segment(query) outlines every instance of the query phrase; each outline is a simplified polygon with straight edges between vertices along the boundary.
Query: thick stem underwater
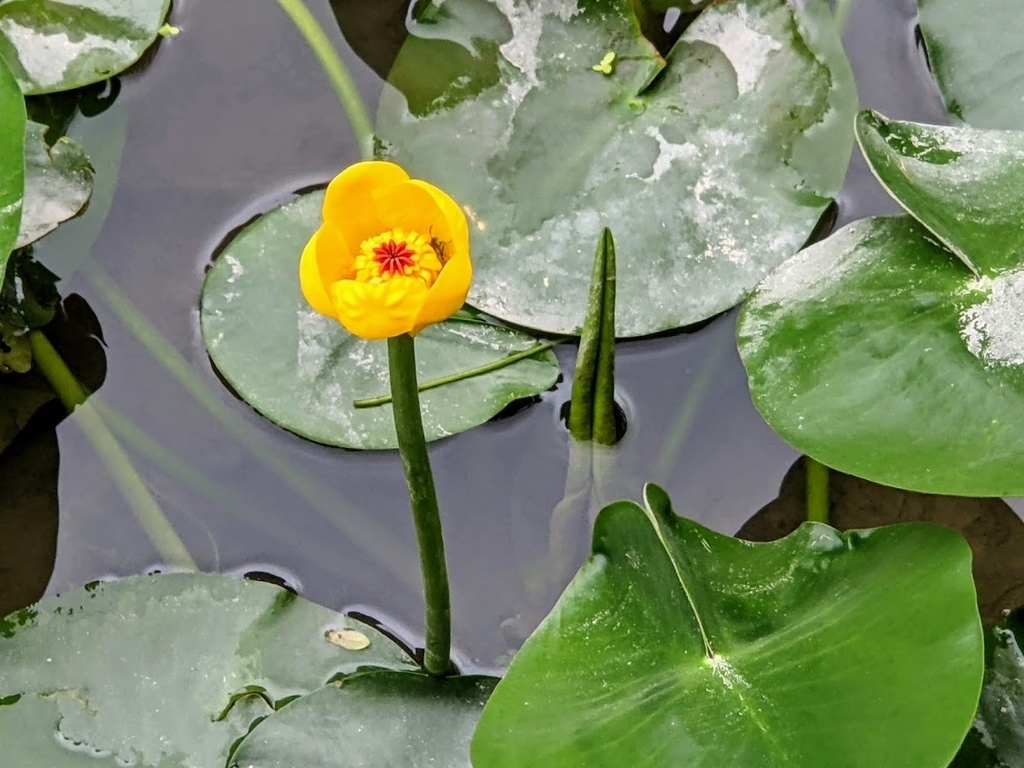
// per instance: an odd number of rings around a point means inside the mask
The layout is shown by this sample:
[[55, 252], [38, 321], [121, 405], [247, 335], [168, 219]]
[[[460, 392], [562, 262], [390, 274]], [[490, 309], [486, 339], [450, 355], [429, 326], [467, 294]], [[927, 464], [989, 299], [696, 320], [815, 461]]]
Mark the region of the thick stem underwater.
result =
[[427, 673], [436, 677], [442, 677], [449, 673], [451, 624], [450, 597], [441, 520], [422, 422], [417, 382], [414, 339], [406, 334], [388, 340], [388, 356], [393, 409], [399, 449], [403, 462], [419, 549], [426, 605], [426, 632], [424, 667]]

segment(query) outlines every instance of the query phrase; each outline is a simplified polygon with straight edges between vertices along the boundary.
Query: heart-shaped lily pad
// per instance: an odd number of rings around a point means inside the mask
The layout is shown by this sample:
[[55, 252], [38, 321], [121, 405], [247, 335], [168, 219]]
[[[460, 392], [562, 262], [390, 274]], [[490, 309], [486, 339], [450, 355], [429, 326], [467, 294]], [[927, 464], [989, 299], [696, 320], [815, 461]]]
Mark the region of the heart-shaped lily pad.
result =
[[137, 61], [156, 38], [170, 7], [170, 0], [4, 0], [0, 5], [0, 56], [5, 57], [25, 94], [39, 94], [68, 90], [104, 80], [124, 70]]
[[[203, 337], [212, 360], [222, 375], [247, 402], [272, 421], [303, 436], [327, 444], [360, 449], [388, 449], [398, 447], [391, 406], [354, 409], [353, 400], [388, 394], [387, 343], [361, 340], [347, 333], [336, 321], [316, 313], [302, 298], [298, 278], [298, 261], [303, 247], [319, 224], [324, 193], [316, 192], [298, 198], [257, 219], [229, 244], [208, 274], [203, 290], [201, 316]], [[488, 373], [421, 393], [424, 428], [429, 441], [464, 431], [487, 421], [516, 399], [534, 396], [554, 386], [558, 375], [557, 358], [548, 350]], [[474, 320], [453, 319], [426, 329], [417, 338], [418, 377], [422, 383], [493, 362], [536, 345], [536, 341], [523, 333]]]
[[[274, 712], [269, 705], [319, 688], [336, 674], [351, 673], [364, 664], [411, 670], [414, 666], [391, 640], [368, 626], [315, 605], [277, 586], [210, 575], [186, 574], [126, 579], [76, 590], [0, 620], [0, 735], [6, 767], [20, 768], [134, 765], [140, 768], [187, 768], [224, 765], [232, 743], [247, 733], [253, 719]], [[371, 641], [366, 650], [349, 651], [330, 641], [325, 633], [342, 627], [356, 629]], [[229, 703], [249, 685], [251, 694]]]
[[888, 119], [874, 112], [866, 111], [858, 115], [856, 126], [857, 139], [873, 172], [894, 198], [976, 273], [994, 276], [1021, 263], [1024, 252], [1024, 227], [1020, 224], [1024, 211], [1024, 132], [937, 126]]
[[578, 333], [585, 316], [593, 245], [605, 226], [616, 234], [618, 257], [617, 334], [632, 337], [694, 323], [731, 307], [775, 266], [802, 246], [842, 182], [852, 146], [851, 124], [857, 100], [852, 76], [826, 3], [793, 4], [769, 0], [733, 0], [708, 6], [664, 59], [642, 35], [629, 0], [443, 0], [425, 5], [393, 68], [378, 111], [379, 153], [448, 191], [468, 212], [475, 250], [475, 277], [469, 303], [513, 324], [559, 333]]
[[19, 88], [0, 51], [0, 284], [3, 283], [7, 262], [18, 238], [25, 182], [25, 170], [24, 143], [26, 120], [25, 104]]
[[912, 524], [845, 533], [810, 522], [783, 540], [757, 545], [718, 534], [674, 514], [664, 491], [648, 485], [643, 508], [633, 502], [617, 502], [601, 511], [594, 530], [593, 553], [548, 617], [518, 653], [484, 709], [472, 746], [473, 766], [606, 766], [714, 768], [792, 768], [796, 766], [933, 768], [949, 764], [971, 723], [983, 681], [983, 640], [971, 575], [969, 547], [957, 534], [936, 525]]
[[1018, 0], [988, 0], [982, 5], [961, 0], [918, 0], [920, 28], [926, 45], [931, 68], [949, 111], [974, 126], [987, 128], [1024, 129], [1024, 37], [1020, 33], [1021, 7]]
[[59, 137], [51, 147], [45, 142], [44, 135], [47, 129], [45, 125], [29, 121], [25, 133], [25, 187], [20, 231], [15, 247], [24, 247], [55, 229], [59, 224], [78, 214], [87, 203], [92, 192], [93, 170], [85, 153], [78, 143], [66, 137]]
[[325, 768], [336, 765], [348, 768], [378, 768], [385, 765], [406, 768], [470, 768], [469, 744], [480, 713], [497, 680], [489, 677], [467, 676], [436, 680], [421, 673], [372, 669], [346, 676], [340, 683], [315, 691], [267, 718], [242, 743], [235, 756], [235, 763], [246, 768]]

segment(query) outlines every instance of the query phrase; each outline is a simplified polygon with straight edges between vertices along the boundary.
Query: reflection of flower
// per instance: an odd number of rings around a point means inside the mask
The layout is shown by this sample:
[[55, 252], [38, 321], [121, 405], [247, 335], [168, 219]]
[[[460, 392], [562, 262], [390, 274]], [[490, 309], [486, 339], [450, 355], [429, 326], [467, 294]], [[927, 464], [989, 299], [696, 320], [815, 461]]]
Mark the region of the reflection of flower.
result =
[[415, 335], [426, 326], [452, 316], [465, 302], [471, 280], [468, 225], [461, 209], [447, 194], [426, 182], [410, 179], [402, 168], [386, 161], [359, 162], [343, 171], [328, 186], [323, 208], [323, 223], [302, 252], [299, 278], [304, 296], [316, 311], [339, 320], [350, 333], [365, 339], [386, 339], [406, 333]]

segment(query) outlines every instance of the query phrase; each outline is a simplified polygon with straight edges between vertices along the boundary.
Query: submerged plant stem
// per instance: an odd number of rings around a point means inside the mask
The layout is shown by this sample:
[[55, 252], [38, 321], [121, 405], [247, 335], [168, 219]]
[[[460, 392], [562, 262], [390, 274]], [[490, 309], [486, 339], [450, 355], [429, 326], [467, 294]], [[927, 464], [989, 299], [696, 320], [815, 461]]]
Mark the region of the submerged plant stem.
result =
[[[431, 380], [422, 384], [418, 385], [418, 391], [422, 392], [495, 371], [519, 361], [548, 350], [568, 340], [573, 337], [562, 337], [552, 341], [540, 343], [528, 349], [511, 354], [499, 360], [443, 377]], [[357, 400], [353, 401], [353, 407], [358, 408], [366, 408], [384, 405], [392, 402], [392, 395], [383, 395], [377, 397]]]
[[829, 487], [829, 468], [805, 455], [807, 519], [812, 522], [829, 523], [830, 492]]
[[49, 382], [69, 413], [74, 412], [75, 420], [103, 462], [165, 564], [176, 569], [196, 571], [198, 567], [158, 504], [138, 474], [129, 457], [97, 411], [87, 402], [88, 394], [41, 330], [33, 330], [28, 334], [36, 367]]
[[373, 136], [373, 125], [357, 88], [346, 66], [317, 20], [301, 0], [277, 0], [278, 4], [303, 36], [327, 75], [348, 118], [359, 143], [362, 155], [367, 159], [372, 158]]
[[424, 668], [431, 676], [442, 677], [449, 673], [451, 624], [450, 597], [442, 527], [434, 482], [423, 429], [417, 383], [414, 338], [407, 334], [388, 339], [388, 355], [392, 404], [400, 454], [403, 462], [419, 549], [426, 605], [426, 634], [424, 658]]
[[842, 35], [849, 17], [853, 4], [857, 0], [835, 0], [834, 5], [834, 17], [836, 22], [838, 33]]

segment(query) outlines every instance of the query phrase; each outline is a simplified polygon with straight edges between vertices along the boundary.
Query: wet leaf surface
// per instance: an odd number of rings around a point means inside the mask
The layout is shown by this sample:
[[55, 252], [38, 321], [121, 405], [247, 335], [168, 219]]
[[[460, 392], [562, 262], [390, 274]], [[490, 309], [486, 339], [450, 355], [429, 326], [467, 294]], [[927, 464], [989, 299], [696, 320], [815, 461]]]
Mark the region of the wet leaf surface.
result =
[[948, 764], [971, 724], [983, 677], [983, 640], [970, 570], [970, 549], [960, 537], [943, 527], [918, 523], [844, 534], [824, 525], [808, 523], [782, 541], [757, 545], [717, 534], [674, 514], [663, 491], [649, 484], [645, 490], [645, 506], [619, 501], [600, 512], [594, 532], [593, 553], [546, 620], [522, 648], [485, 708], [471, 748], [474, 767], [539, 765], [745, 767], [755, 768], [827, 765], [839, 768], [896, 765], [918, 768]]
[[240, 747], [233, 763], [246, 768], [329, 768], [342, 765], [348, 768], [377, 768], [381, 766], [469, 768], [469, 743], [480, 713], [497, 680], [479, 676], [453, 677], [440, 682], [420, 673], [373, 670], [351, 675], [339, 685], [322, 688], [286, 707], [259, 725]]
[[[388, 394], [387, 343], [362, 341], [346, 332], [337, 321], [318, 314], [306, 303], [299, 288], [298, 267], [300, 252], [318, 225], [323, 193], [307, 194], [268, 213], [238, 235], [219, 256], [204, 284], [201, 312], [203, 338], [214, 365], [237, 393], [268, 419], [296, 433], [322, 443], [358, 449], [389, 449], [397, 447], [391, 406], [355, 409], [353, 400]], [[555, 385], [559, 371], [555, 354], [547, 351], [484, 375], [420, 393], [424, 425], [428, 441], [455, 434], [486, 422], [514, 400], [535, 396]], [[451, 320], [427, 328], [417, 338], [417, 364], [420, 383], [488, 364], [535, 345], [537, 340], [520, 332], [471, 320]]]
[[918, 0], [920, 29], [926, 45], [931, 68], [949, 111], [973, 126], [985, 128], [1024, 129], [1024, 39], [1020, 33], [1020, 4], [1015, 0], [989, 0], [982, 6], [957, 0]]
[[0, 55], [7, 61], [25, 94], [41, 94], [69, 90], [107, 79], [134, 64], [155, 40], [170, 7], [171, 0], [10, 0], [0, 3]]
[[[374, 664], [391, 668], [412, 668], [400, 648], [375, 630], [272, 585], [204, 574], [178, 574], [130, 578], [79, 589], [0, 620], [0, 701], [14, 702], [0, 707], [0, 743], [4, 743], [4, 765], [13, 768], [39, 768], [42, 755], [48, 768], [129, 764], [143, 768], [183, 768], [224, 765], [231, 744], [246, 733], [253, 720], [272, 711], [263, 697], [243, 696], [218, 720], [234, 694], [251, 685], [259, 685], [273, 702], [317, 689], [337, 674]], [[325, 631], [355, 627], [373, 640], [370, 649], [351, 652], [327, 641]]]
[[852, 76], [825, 3], [811, 3], [799, 14], [775, 0], [738, 0], [713, 5], [688, 27], [665, 59], [642, 35], [629, 0], [603, 0], [584, 5], [558, 0], [530, 4], [520, 0], [449, 0], [424, 6], [389, 76], [377, 118], [381, 154], [449, 192], [470, 215], [476, 269], [469, 303], [505, 321], [554, 333], [577, 333], [584, 320], [593, 244], [605, 225], [619, 241], [618, 334], [636, 336], [699, 322], [736, 304], [766, 273], [802, 246], [842, 182], [852, 145], [851, 122], [857, 101]]

